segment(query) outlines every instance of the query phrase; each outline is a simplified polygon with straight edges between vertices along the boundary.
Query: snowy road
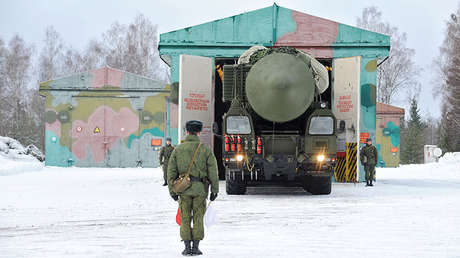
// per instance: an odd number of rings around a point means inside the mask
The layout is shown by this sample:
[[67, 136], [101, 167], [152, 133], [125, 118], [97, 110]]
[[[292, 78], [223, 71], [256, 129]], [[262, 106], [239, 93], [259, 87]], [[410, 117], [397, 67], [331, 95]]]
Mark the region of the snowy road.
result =
[[[249, 189], [249, 194], [242, 196], [226, 196], [225, 183], [221, 182], [221, 193], [212, 205], [219, 215], [219, 223], [206, 231], [206, 237], [201, 246], [205, 257], [443, 257], [460, 257], [460, 165], [456, 164], [407, 166], [395, 169], [378, 169], [378, 182], [374, 188], [367, 188], [360, 184], [334, 184], [332, 194], [327, 196], [313, 196], [298, 189], [271, 188]], [[181, 257], [182, 244], [179, 240], [178, 226], [174, 223], [177, 205], [169, 196], [165, 187], [161, 186], [162, 181], [160, 169], [121, 169], [45, 168], [40, 172], [0, 176], [0, 257]]]

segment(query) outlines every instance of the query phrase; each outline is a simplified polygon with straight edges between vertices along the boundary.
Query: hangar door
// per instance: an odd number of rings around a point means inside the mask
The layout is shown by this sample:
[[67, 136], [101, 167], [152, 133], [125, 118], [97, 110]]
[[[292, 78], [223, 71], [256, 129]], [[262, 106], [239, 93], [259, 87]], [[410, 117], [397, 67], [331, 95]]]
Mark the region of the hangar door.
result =
[[112, 96], [73, 96], [73, 103], [77, 104], [72, 108], [71, 112], [72, 128], [71, 127], [72, 152], [75, 156], [78, 166], [89, 167], [134, 167], [147, 164], [137, 164], [143, 160], [144, 155], [152, 155], [152, 149], [145, 150], [140, 147], [149, 143], [143, 143], [139, 140], [131, 140], [129, 136], [133, 134], [138, 135], [140, 126], [139, 111], [132, 108], [131, 101], [136, 97]]
[[203, 122], [203, 129], [200, 136], [202, 142], [206, 143], [209, 147], [213, 147], [213, 140], [212, 125], [214, 121], [214, 89], [213, 85], [214, 79], [214, 59], [200, 56], [180, 55], [179, 90], [179, 107], [178, 139], [180, 143], [185, 139], [186, 135], [185, 125], [188, 120], [198, 120]]
[[359, 168], [358, 164], [359, 158], [359, 146], [360, 102], [360, 79], [361, 59], [360, 55], [355, 57], [339, 58], [333, 60], [333, 103], [332, 108], [337, 120], [337, 161], [334, 176], [336, 181], [341, 182], [357, 182], [359, 178]]

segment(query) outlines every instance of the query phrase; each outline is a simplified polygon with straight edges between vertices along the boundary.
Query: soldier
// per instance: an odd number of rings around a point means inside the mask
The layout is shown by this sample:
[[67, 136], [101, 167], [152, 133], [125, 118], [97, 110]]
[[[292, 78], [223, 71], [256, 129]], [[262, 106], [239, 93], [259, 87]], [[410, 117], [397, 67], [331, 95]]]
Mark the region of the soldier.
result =
[[372, 140], [373, 139], [369, 138], [366, 141], [366, 146], [365, 146], [361, 149], [360, 156], [361, 162], [364, 167], [366, 174], [366, 186], [373, 186], [372, 182], [374, 179], [375, 171], [375, 167], [377, 163], [378, 158], [377, 149], [372, 144]]
[[169, 137], [167, 138], [166, 139], [166, 145], [161, 148], [159, 156], [160, 164], [161, 165], [164, 173], [164, 182], [163, 186], [166, 186], [167, 184], [167, 175], [168, 165], [169, 159], [174, 149], [174, 148], [171, 144], [171, 138]]
[[[214, 201], [217, 196], [219, 187], [218, 182], [217, 162], [213, 152], [208, 146], [201, 144], [199, 136], [202, 129], [202, 124], [200, 121], [192, 120], [186, 123], [186, 127], [187, 135], [184, 142], [175, 148], [171, 156], [168, 167], [168, 182], [170, 194], [175, 201], [179, 200], [180, 216], [181, 220], [180, 233], [181, 238], [184, 242], [185, 248], [182, 253], [184, 256], [197, 255], [203, 254], [199, 249], [199, 243], [204, 237], [203, 219], [206, 209], [206, 199], [210, 182], [211, 186], [210, 200]], [[191, 186], [183, 192], [179, 194], [173, 192], [172, 187], [174, 181], [181, 175], [186, 174], [191, 165], [190, 176]], [[191, 225], [193, 219], [193, 229]], [[190, 246], [193, 241], [193, 247]]]

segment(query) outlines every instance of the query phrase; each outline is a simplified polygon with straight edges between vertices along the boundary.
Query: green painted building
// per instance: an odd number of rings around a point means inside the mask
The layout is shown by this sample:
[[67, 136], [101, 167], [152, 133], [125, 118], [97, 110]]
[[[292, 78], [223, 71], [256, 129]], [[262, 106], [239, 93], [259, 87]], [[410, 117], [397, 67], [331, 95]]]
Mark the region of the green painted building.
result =
[[[390, 47], [390, 36], [376, 33], [286, 8], [274, 4], [272, 6], [190, 27], [165, 33], [160, 35], [159, 49], [162, 59], [171, 67], [171, 83], [179, 83], [180, 67], [180, 55], [189, 55], [211, 57], [215, 66], [234, 62], [243, 52], [252, 46], [257, 45], [268, 47], [290, 46], [310, 53], [325, 65], [330, 67], [331, 89], [329, 93], [329, 99], [340, 121], [339, 104], [334, 102], [334, 94], [338, 94], [340, 86], [333, 81], [339, 81], [335, 76], [336, 61], [347, 58], [356, 57], [358, 67], [353, 73], [358, 82], [356, 94], [358, 97], [352, 108], [355, 113], [352, 118], [346, 118], [350, 121], [345, 128], [350, 132], [343, 151], [343, 162], [336, 172], [336, 181], [362, 181], [364, 177], [364, 172], [357, 176], [357, 164], [356, 155], [360, 137], [368, 135], [375, 140], [376, 136], [376, 69], [378, 62], [388, 56]], [[213, 92], [215, 100], [214, 120], [220, 123], [223, 113], [220, 100], [221, 96], [221, 84], [215, 75]], [[220, 145], [216, 140], [215, 152], [219, 152]]]

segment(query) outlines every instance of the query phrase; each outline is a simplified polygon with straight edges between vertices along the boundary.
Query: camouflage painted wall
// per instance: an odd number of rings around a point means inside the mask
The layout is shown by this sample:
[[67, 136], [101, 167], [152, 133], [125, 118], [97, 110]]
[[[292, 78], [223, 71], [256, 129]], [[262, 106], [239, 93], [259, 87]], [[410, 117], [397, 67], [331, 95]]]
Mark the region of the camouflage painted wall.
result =
[[168, 134], [168, 118], [165, 114], [168, 105], [169, 87], [163, 83], [130, 73], [110, 68], [103, 68], [40, 83], [40, 93], [46, 97], [45, 130], [45, 143], [46, 165], [51, 166], [116, 167], [133, 167], [137, 166], [150, 167], [158, 166], [158, 156], [157, 151], [152, 141], [156, 139], [164, 143], [164, 139]]
[[378, 166], [381, 167], [398, 167], [400, 163], [400, 120], [404, 115], [404, 109], [381, 103], [377, 103], [377, 118], [376, 141], [376, 147], [379, 153]]

